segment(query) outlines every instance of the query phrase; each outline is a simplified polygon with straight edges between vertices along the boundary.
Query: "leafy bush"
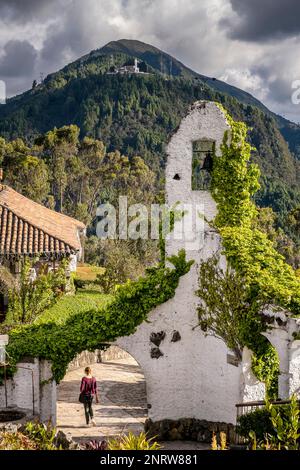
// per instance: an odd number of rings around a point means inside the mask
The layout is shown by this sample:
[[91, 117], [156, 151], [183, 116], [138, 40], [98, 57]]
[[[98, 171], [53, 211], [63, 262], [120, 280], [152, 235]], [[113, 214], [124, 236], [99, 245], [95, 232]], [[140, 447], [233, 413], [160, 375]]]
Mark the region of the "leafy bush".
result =
[[227, 445], [227, 437], [226, 433], [222, 432], [220, 432], [219, 435], [219, 441], [216, 434], [214, 433], [213, 432], [211, 446], [211, 450], [217, 451], [221, 450], [222, 451], [228, 450]]
[[0, 432], [0, 450], [37, 450], [37, 446], [35, 442], [20, 432], [13, 433], [7, 432]]
[[147, 438], [147, 436], [143, 431], [140, 435], [136, 435], [131, 432], [127, 435], [121, 436], [115, 439], [111, 439], [108, 443], [108, 450], [158, 450], [162, 447], [158, 443], [154, 441], [154, 438]]
[[108, 444], [105, 440], [99, 441], [96, 440], [92, 440], [84, 444], [84, 450], [88, 450], [97, 451], [107, 450]]
[[248, 439], [250, 432], [254, 432], [258, 440], [263, 439], [266, 433], [271, 435], [274, 430], [270, 418], [270, 412], [264, 406], [263, 408], [259, 408], [254, 411], [241, 416], [238, 419], [238, 423], [236, 431], [242, 437]]
[[58, 450], [54, 443], [56, 435], [56, 429], [49, 425], [47, 426], [43, 424], [37, 423], [29, 422], [22, 431], [12, 432], [14, 433], [5, 431], [0, 433], [0, 450]]
[[56, 429], [49, 424], [47, 425], [38, 422], [34, 423], [32, 422], [28, 422], [25, 427], [24, 434], [30, 439], [35, 442], [39, 450], [56, 450], [56, 445], [55, 447], [54, 442], [56, 435]]
[[6, 324], [31, 323], [44, 311], [53, 305], [62, 294], [66, 286], [66, 278], [65, 271], [68, 260], [64, 260], [57, 271], [53, 271], [47, 272], [47, 266], [42, 267], [41, 271], [35, 280], [31, 280], [31, 270], [34, 265], [28, 258], [25, 258], [20, 277], [19, 285], [11, 290], [9, 294], [9, 306], [6, 319]]
[[300, 414], [299, 404], [295, 395], [291, 399], [290, 405], [286, 406], [283, 413], [276, 407], [269, 403], [267, 403], [267, 408], [270, 414], [270, 418], [276, 435], [267, 435], [265, 439], [265, 447], [271, 450], [300, 450], [300, 444], [299, 440], [300, 436], [299, 432], [300, 428], [299, 418]]
[[300, 428], [299, 415], [300, 417], [299, 403], [294, 395], [288, 405], [276, 405], [266, 401], [266, 406], [253, 412], [249, 413], [238, 418], [238, 422], [237, 431], [240, 436], [250, 439], [251, 445], [253, 450], [259, 448], [267, 450], [295, 450], [300, 449], [299, 434]]

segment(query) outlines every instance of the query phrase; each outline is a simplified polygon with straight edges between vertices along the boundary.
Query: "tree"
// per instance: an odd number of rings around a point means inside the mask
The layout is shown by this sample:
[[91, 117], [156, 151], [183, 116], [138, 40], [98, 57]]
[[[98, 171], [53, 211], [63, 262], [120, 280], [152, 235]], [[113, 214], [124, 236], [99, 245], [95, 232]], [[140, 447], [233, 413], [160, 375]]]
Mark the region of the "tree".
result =
[[[300, 264], [299, 241], [298, 244], [293, 240], [298, 240], [300, 233], [300, 218], [299, 214], [300, 212], [297, 208], [290, 212], [286, 218], [285, 224], [288, 228], [289, 231], [292, 236], [287, 235], [279, 224], [278, 218], [275, 212], [269, 207], [258, 209], [258, 215], [253, 222], [253, 228], [262, 231], [267, 235], [268, 239], [272, 241], [277, 251], [285, 257], [286, 262], [295, 268], [299, 268]], [[297, 223], [297, 217], [299, 218]]]
[[224, 272], [219, 266], [219, 260], [216, 256], [202, 263], [200, 267], [199, 280], [199, 286], [197, 292], [200, 302], [198, 308], [199, 326], [205, 334], [210, 334], [224, 341], [227, 347], [233, 351], [238, 359], [241, 360], [244, 346], [251, 344], [251, 336], [256, 335], [260, 333], [263, 320], [261, 315], [258, 314], [262, 311], [265, 304], [257, 295], [255, 297], [247, 286], [243, 278], [237, 273], [228, 267]]
[[104, 293], [108, 293], [113, 292], [116, 285], [125, 283], [129, 280], [135, 280], [144, 273], [144, 266], [130, 251], [128, 244], [124, 243], [124, 241], [108, 240], [102, 243], [102, 248], [105, 253], [105, 258], [103, 264], [102, 264], [105, 269], [105, 273], [97, 275], [97, 282], [102, 288]]
[[289, 221], [296, 232], [300, 233], [300, 206], [298, 207], [297, 207], [290, 212], [288, 216], [288, 223]]
[[10, 180], [14, 189], [20, 192], [31, 199], [39, 203], [43, 203], [46, 199], [49, 193], [50, 188], [49, 179], [49, 174], [47, 166], [44, 161], [34, 156], [27, 156], [18, 167], [18, 173], [10, 177]]
[[47, 266], [43, 266], [41, 271], [35, 280], [32, 276], [33, 263], [26, 257], [23, 265], [20, 277], [19, 286], [11, 290], [9, 294], [9, 306], [5, 323], [8, 324], [23, 323], [33, 323], [37, 316], [56, 302], [57, 298], [61, 295], [66, 285], [66, 278], [65, 274], [66, 262], [62, 262], [59, 269], [55, 272], [53, 271], [47, 272]]
[[68, 183], [67, 173], [66, 169], [69, 161], [77, 154], [77, 148], [79, 141], [79, 128], [74, 125], [70, 125], [47, 132], [46, 135], [37, 140], [36, 143], [42, 146], [42, 149], [45, 153], [51, 172], [51, 185], [52, 189], [51, 191], [57, 202], [57, 208], [61, 213], [63, 211], [65, 191]]
[[[4, 171], [5, 180], [16, 190], [39, 203], [43, 203], [46, 199], [49, 193], [50, 188], [48, 167], [45, 161], [35, 155], [37, 149], [34, 147], [30, 148], [20, 139], [16, 139], [16, 140], [6, 144], [5, 148], [2, 141], [2, 150], [4, 157]], [[1, 141], [0, 143], [0, 155], [1, 153]]]

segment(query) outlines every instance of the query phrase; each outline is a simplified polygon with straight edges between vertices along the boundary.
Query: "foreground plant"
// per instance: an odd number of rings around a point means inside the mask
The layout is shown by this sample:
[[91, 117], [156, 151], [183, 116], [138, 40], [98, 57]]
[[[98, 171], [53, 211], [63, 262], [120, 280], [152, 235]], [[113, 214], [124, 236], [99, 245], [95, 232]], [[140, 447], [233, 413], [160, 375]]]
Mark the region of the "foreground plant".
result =
[[34, 422], [28, 422], [25, 427], [24, 434], [34, 441], [40, 450], [57, 450], [57, 449], [54, 443], [56, 436], [56, 429], [49, 423], [46, 425], [42, 423]]
[[58, 450], [57, 446], [55, 445], [56, 429], [49, 424], [47, 425], [39, 423], [28, 422], [25, 426], [24, 430], [11, 433], [6, 431], [0, 433], [0, 450]]
[[299, 437], [300, 437], [299, 428], [299, 414], [300, 416], [299, 404], [295, 395], [293, 395], [290, 404], [287, 408], [285, 416], [281, 416], [279, 410], [270, 403], [267, 403], [266, 407], [270, 413], [270, 417], [276, 436], [267, 436], [267, 441], [269, 444], [271, 449], [275, 448], [287, 450], [300, 450]]
[[256, 432], [252, 431], [249, 433], [251, 450], [300, 450], [300, 444], [299, 440], [300, 436], [300, 422], [299, 418], [300, 414], [299, 403], [295, 395], [293, 395], [290, 404], [280, 411], [280, 406], [273, 405], [267, 401], [266, 404], [266, 410], [269, 414], [270, 419], [272, 426], [272, 433], [268, 432], [264, 434], [264, 439], [258, 441], [257, 439]]
[[100, 441], [94, 440], [92, 440], [84, 444], [84, 450], [99, 451], [107, 450], [108, 446], [107, 442], [104, 440]]
[[11, 433], [9, 432], [0, 432], [0, 450], [9, 450], [7, 451], [16, 450], [37, 450], [37, 444], [32, 440], [20, 432]]
[[113, 439], [108, 442], [108, 450], [157, 450], [161, 449], [160, 444], [153, 440], [156, 438], [148, 438], [144, 432], [140, 433], [138, 436], [129, 431], [129, 434], [118, 437], [120, 438]]
[[219, 444], [218, 442], [217, 435], [214, 433], [213, 432], [212, 438], [211, 449], [215, 451], [216, 449], [217, 451], [219, 450], [223, 451], [228, 450], [227, 445], [227, 438], [226, 433], [222, 432], [220, 432], [219, 437]]

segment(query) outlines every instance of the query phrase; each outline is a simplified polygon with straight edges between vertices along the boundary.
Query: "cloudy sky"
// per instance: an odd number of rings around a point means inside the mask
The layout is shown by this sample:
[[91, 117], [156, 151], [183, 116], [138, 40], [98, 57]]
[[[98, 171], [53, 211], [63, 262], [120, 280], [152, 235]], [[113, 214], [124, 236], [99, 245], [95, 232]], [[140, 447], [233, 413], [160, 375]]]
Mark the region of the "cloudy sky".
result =
[[205, 75], [218, 77], [251, 93], [265, 103], [270, 109], [298, 122], [300, 118], [300, 105], [291, 104], [292, 82], [300, 79], [299, 47], [300, 43], [300, 0], [18, 0], [0, 0], [0, 80], [6, 81], [9, 95], [17, 94], [31, 87], [33, 79], [57, 70], [74, 59], [113, 40], [124, 38], [137, 39], [159, 47], [195, 70]]

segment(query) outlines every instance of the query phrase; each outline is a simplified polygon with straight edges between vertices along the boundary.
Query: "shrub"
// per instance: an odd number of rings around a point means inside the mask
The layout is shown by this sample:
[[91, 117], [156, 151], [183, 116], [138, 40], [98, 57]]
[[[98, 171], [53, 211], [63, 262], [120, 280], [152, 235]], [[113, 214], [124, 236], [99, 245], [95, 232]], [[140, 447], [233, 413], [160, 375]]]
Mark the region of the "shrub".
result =
[[48, 272], [46, 265], [42, 267], [39, 274], [34, 281], [31, 277], [31, 273], [34, 263], [29, 258], [25, 258], [20, 277], [19, 285], [9, 291], [9, 306], [6, 318], [6, 324], [28, 324], [33, 323], [38, 316], [47, 309], [54, 305], [65, 289], [67, 281], [65, 272], [67, 264], [66, 260], [62, 261], [58, 270]]
[[154, 438], [147, 438], [147, 436], [143, 431], [140, 435], [136, 435], [131, 432], [127, 435], [121, 436], [119, 438], [113, 439], [108, 442], [108, 450], [158, 450], [161, 448], [160, 444], [154, 441]]
[[249, 438], [250, 432], [254, 432], [258, 440], [263, 439], [266, 433], [271, 434], [274, 432], [272, 424], [270, 418], [270, 412], [265, 408], [259, 408], [254, 411], [241, 416], [238, 419], [238, 423], [236, 431], [240, 436], [245, 438]]
[[267, 401], [265, 407], [254, 411], [238, 418], [237, 432], [242, 436], [250, 439], [252, 449], [255, 450], [258, 448], [268, 450], [293, 450], [300, 449], [300, 445], [299, 440], [300, 436], [299, 432], [300, 428], [299, 417], [300, 413], [299, 404], [295, 396], [292, 396], [290, 404], [284, 405], [276, 405], [272, 404]]
[[106, 441], [104, 440], [100, 441], [94, 440], [92, 440], [84, 444], [84, 450], [97, 451], [107, 450], [108, 445]]
[[222, 432], [220, 432], [219, 435], [219, 443], [218, 440], [217, 435], [214, 433], [213, 433], [211, 445], [211, 450], [218, 451], [223, 451], [228, 450], [227, 445], [227, 437], [226, 433]]
[[11, 433], [9, 432], [0, 432], [0, 450], [37, 450], [37, 446], [36, 443], [20, 432]]
[[56, 435], [56, 429], [51, 426], [50, 424], [46, 426], [46, 425], [38, 423], [28, 422], [22, 431], [10, 432], [5, 431], [0, 433], [0, 450], [58, 450], [54, 443]]
[[282, 414], [280, 409], [269, 403], [267, 403], [267, 408], [270, 414], [270, 419], [275, 433], [271, 435], [266, 435], [264, 448], [270, 450], [300, 450], [300, 444], [299, 440], [300, 436], [299, 432], [300, 428], [299, 417], [300, 415], [299, 404], [295, 395], [291, 398], [291, 403], [285, 407]]
[[39, 450], [57, 450], [56, 445], [55, 447], [54, 442], [56, 435], [56, 429], [49, 424], [47, 425], [41, 423], [35, 422], [28, 422], [25, 427], [24, 434], [30, 439], [35, 442]]

